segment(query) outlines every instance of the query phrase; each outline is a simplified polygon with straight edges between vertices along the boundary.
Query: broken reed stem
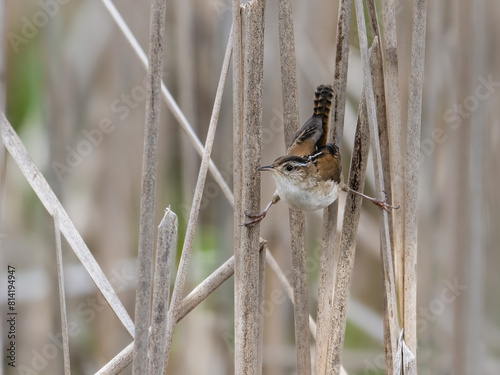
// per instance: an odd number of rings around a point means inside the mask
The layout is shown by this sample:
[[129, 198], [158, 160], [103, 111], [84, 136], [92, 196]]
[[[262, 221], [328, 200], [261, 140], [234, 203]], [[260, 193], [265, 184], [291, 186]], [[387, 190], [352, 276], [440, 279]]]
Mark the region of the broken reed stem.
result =
[[183, 247], [168, 314], [167, 331], [166, 339], [167, 343], [165, 361], [165, 370], [167, 367], [173, 336], [174, 329], [177, 320], [178, 308], [181, 303], [192, 247], [195, 232], [205, 183], [208, 171], [210, 158], [214, 141], [222, 100], [222, 96], [229, 68], [229, 64], [231, 59], [232, 45], [233, 38], [231, 33], [228, 41], [216, 95], [202, 159], [201, 163], [189, 218]]
[[409, 85], [409, 97], [407, 131], [406, 185], [404, 245], [404, 326], [405, 341], [412, 353], [416, 356], [417, 343], [416, 310], [417, 276], [416, 269], [417, 255], [418, 203], [417, 197], [418, 191], [418, 175], [420, 152], [420, 143], [422, 100], [425, 56], [425, 37], [427, 0], [414, 0], [413, 12], [412, 48], [411, 67], [411, 73]]
[[380, 41], [380, 32], [378, 20], [377, 16], [377, 12], [375, 0], [366, 0], [366, 4], [369, 22], [372, 35], [372, 38], [378, 37]]
[[[185, 297], [178, 309], [177, 319], [176, 323], [180, 322], [183, 318], [210, 295], [214, 291], [234, 274], [234, 255], [222, 265], [202, 282]], [[131, 363], [133, 355], [133, 342], [132, 342], [99, 371], [95, 375], [117, 375]], [[264, 247], [264, 242], [261, 242], [261, 252]]]
[[[204, 147], [187, 119], [172, 96], [166, 85], [162, 81], [161, 85], [162, 95], [165, 102], [168, 107], [181, 126], [184, 131], [193, 144], [194, 148], [198, 154], [202, 157], [204, 152]], [[101, 0], [115, 22], [122, 32], [143, 65], [147, 69], [148, 67], [148, 59], [142, 48], [119, 12], [111, 0]], [[229, 202], [232, 206], [234, 204], [233, 193], [214, 162], [210, 160], [209, 165], [209, 169], [218, 185]]]
[[[339, 374], [341, 370], [341, 358], [344, 340], [349, 296], [356, 244], [356, 237], [361, 211], [362, 197], [349, 192], [346, 199], [343, 223], [339, 244], [339, 255], [336, 275], [335, 290], [331, 312], [331, 331], [329, 336], [326, 372], [316, 375]], [[357, 191], [363, 191], [365, 179], [370, 141], [366, 107], [366, 101], [364, 93], [366, 83], [359, 103], [358, 118], [348, 183], [349, 187]]]
[[[294, 211], [290, 209], [289, 213], [292, 257], [294, 305], [295, 340], [297, 355], [297, 373], [306, 375], [311, 373], [310, 332], [308, 327], [309, 321], [307, 274], [307, 256], [305, 244], [305, 216], [303, 212]], [[299, 116], [295, 50], [292, 6], [290, 0], [279, 0], [278, 6], [279, 41], [280, 51], [283, 111], [283, 116], [285, 127], [285, 139], [286, 147], [290, 146], [294, 135], [300, 127]]]
[[396, 30], [396, 24], [395, 5], [394, 0], [382, 0], [383, 26], [384, 33], [382, 46], [383, 50], [384, 64], [385, 90], [387, 98], [386, 103], [386, 109], [390, 142], [390, 158], [392, 193], [392, 203], [401, 207], [392, 212], [393, 232], [393, 261], [399, 300], [399, 311], [403, 319], [403, 261], [404, 237], [405, 188], [404, 181], [405, 171], [403, 138], [402, 133], [400, 93], [399, 88], [398, 57]]
[[[265, 10], [265, 0], [253, 0], [243, 6], [241, 11], [243, 80], [243, 125], [241, 133], [243, 139], [242, 146], [242, 197], [241, 204], [243, 212], [260, 212], [260, 173], [256, 170], [260, 165], [261, 142], [263, 75]], [[260, 225], [249, 227], [241, 226], [241, 243], [239, 248], [235, 245], [235, 375], [259, 375], [262, 370], [261, 361], [262, 347], [261, 326], [262, 318], [261, 303], [259, 299], [261, 288], [260, 283], [265, 282], [260, 277], [261, 254], [257, 251], [260, 245]], [[236, 221], [235, 226], [241, 224]]]
[[136, 332], [134, 344], [133, 374], [146, 374], [148, 361], [147, 354], [151, 307], [151, 292], [154, 238], [155, 230], [155, 204], [158, 154], [157, 149], [161, 102], [161, 85], [163, 69], [163, 41], [165, 18], [166, 0], [152, 0], [150, 14], [149, 63], [147, 82], [147, 92], [144, 141], [140, 214], [140, 221], [138, 259], [138, 275], [135, 306], [135, 322]]
[[70, 357], [69, 348], [68, 331], [67, 316], [65, 294], [64, 277], [62, 253], [61, 238], [58, 216], [58, 212], [55, 212], [54, 217], [56, 252], [56, 256], [58, 275], [59, 295], [61, 319], [61, 329], [63, 344], [64, 373], [64, 375], [71, 375], [70, 364]]
[[57, 211], [60, 230], [73, 250], [108, 303], [124, 326], [133, 338], [134, 335], [134, 325], [123, 305], [117, 296], [106, 277], [87, 246], [62, 205], [47, 182], [40, 170], [37, 168], [19, 137], [6, 118], [3, 113], [0, 113], [0, 136], [6, 148], [12, 157], [50, 215], [54, 215]]
[[[395, 281], [392, 251], [393, 247], [392, 234], [392, 222], [386, 212], [387, 220], [386, 222], [385, 217], [381, 217], [380, 234], [381, 243], [380, 250], [382, 265], [381, 271], [383, 291], [384, 329], [384, 340], [386, 364], [386, 373], [391, 374], [393, 365], [393, 357], [396, 351], [399, 329]], [[372, 74], [378, 129], [378, 144], [380, 148], [381, 159], [379, 160], [383, 174], [383, 187], [388, 197], [391, 196], [390, 162], [389, 157], [389, 142], [385, 108], [386, 108], [381, 50], [378, 37], [375, 37], [371, 50], [370, 59], [370, 67]]]
[[149, 358], [148, 371], [152, 374], [162, 374], [164, 371], [165, 362], [166, 342], [165, 338], [166, 334], [167, 316], [169, 302], [172, 261], [173, 255], [177, 251], [178, 228], [178, 220], [176, 214], [168, 208], [165, 212], [164, 216], [158, 228], [158, 236], [156, 254], [153, 291], [152, 312], [152, 321], [150, 330], [149, 349]]
[[[177, 323], [215, 291], [220, 286], [234, 274], [234, 256], [232, 256], [188, 294], [183, 300], [178, 310]], [[99, 371], [96, 375], [117, 375], [131, 363], [133, 355], [133, 342], [132, 342]], [[267, 248], [265, 241], [261, 239], [260, 246], [260, 251], [266, 250], [266, 261], [284, 288], [286, 296], [294, 303], [293, 290], [291, 285], [271, 253]], [[309, 328], [313, 337], [316, 338], [316, 324], [313, 318], [309, 315]], [[347, 374], [342, 367], [341, 374]]]
[[[314, 372], [317, 375], [326, 373], [329, 337], [331, 329], [331, 312], [335, 273], [335, 242], [337, 229], [338, 207], [338, 199], [323, 211], [323, 234], [322, 251], [319, 275], [317, 319], [317, 337], [315, 351], [315, 359]], [[352, 0], [342, 0], [340, 4], [339, 17], [337, 26], [335, 66], [332, 86], [333, 90], [332, 108], [330, 113], [328, 141], [333, 143], [339, 147], [339, 153], [342, 149], [346, 97], [347, 75], [352, 4]]]

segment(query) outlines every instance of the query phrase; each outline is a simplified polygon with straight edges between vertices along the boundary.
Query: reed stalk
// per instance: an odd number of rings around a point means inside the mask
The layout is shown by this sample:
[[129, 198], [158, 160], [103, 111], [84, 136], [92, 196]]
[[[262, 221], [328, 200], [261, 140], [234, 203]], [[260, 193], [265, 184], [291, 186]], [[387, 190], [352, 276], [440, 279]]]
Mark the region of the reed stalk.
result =
[[139, 242], [138, 249], [138, 277], [136, 293], [135, 316], [136, 333], [134, 343], [134, 351], [133, 374], [146, 374], [148, 361], [147, 355], [151, 307], [151, 296], [153, 256], [155, 225], [155, 208], [158, 153], [158, 137], [161, 103], [161, 85], [163, 69], [163, 40], [165, 21], [166, 0], [152, 0], [150, 14], [149, 65], [147, 79], [147, 89], [146, 112], [143, 157], [140, 214]]

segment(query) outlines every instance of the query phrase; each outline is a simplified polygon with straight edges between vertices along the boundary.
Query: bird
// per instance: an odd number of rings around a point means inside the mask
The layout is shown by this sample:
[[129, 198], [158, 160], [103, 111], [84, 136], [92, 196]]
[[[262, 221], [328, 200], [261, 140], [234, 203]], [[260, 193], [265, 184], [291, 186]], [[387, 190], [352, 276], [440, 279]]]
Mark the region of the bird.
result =
[[278, 157], [272, 164], [256, 168], [262, 172], [271, 172], [276, 184], [276, 190], [271, 200], [263, 211], [255, 215], [244, 213], [250, 220], [242, 224], [247, 227], [253, 226], [263, 220], [271, 206], [282, 200], [292, 209], [299, 211], [313, 211], [327, 207], [337, 200], [341, 190], [360, 195], [368, 199], [381, 208], [387, 211], [398, 208], [388, 204], [387, 199], [381, 200], [367, 196], [348, 187], [344, 182], [342, 173], [341, 156], [339, 148], [334, 143], [327, 143], [328, 128], [330, 111], [333, 97], [333, 88], [329, 85], [321, 85], [316, 88], [314, 98], [313, 115], [309, 118], [294, 136], [285, 156]]

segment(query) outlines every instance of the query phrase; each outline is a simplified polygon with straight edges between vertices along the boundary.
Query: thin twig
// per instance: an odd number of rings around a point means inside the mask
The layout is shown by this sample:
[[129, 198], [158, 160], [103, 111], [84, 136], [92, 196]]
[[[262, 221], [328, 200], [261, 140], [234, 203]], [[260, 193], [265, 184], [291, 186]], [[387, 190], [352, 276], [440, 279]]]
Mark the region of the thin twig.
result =
[[[265, 0], [253, 0], [243, 6], [241, 12], [243, 72], [243, 123], [242, 136], [243, 140], [242, 159], [242, 208], [244, 212], [258, 212], [260, 208], [260, 173], [256, 170], [260, 165], [261, 144], [263, 72], [265, 10]], [[262, 369], [261, 365], [262, 343], [260, 333], [261, 314], [260, 285], [263, 281], [260, 277], [260, 253], [255, 250], [259, 248], [260, 238], [259, 234], [260, 226], [241, 227], [241, 248], [235, 247], [235, 323], [235, 375], [246, 375], [261, 374]]]
[[[322, 251], [319, 275], [317, 319], [318, 326], [316, 343], [314, 373], [318, 375], [324, 375], [327, 367], [328, 343], [331, 330], [331, 312], [335, 273], [335, 243], [337, 230], [338, 212], [338, 199], [333, 204], [325, 209], [323, 215], [323, 234]], [[352, 4], [352, 0], [341, 0], [337, 28], [335, 66], [333, 81], [334, 96], [331, 109], [328, 139], [335, 144], [342, 150], [347, 80], [348, 62]]]
[[164, 216], [158, 228], [158, 237], [156, 254], [152, 308], [152, 321], [150, 330], [149, 351], [148, 350], [149, 358], [148, 371], [152, 374], [162, 374], [164, 371], [165, 362], [166, 342], [165, 338], [166, 334], [167, 316], [169, 302], [172, 261], [173, 255], [177, 251], [178, 228], [178, 223], [177, 216], [168, 208], [165, 212]]
[[35, 192], [51, 216], [57, 211], [58, 214], [60, 230], [75, 253], [80, 260], [95, 283], [119, 319], [133, 338], [134, 334], [134, 325], [127, 312], [111, 286], [108, 280], [93, 256], [62, 205], [55, 195], [43, 175], [33, 162], [22, 142], [2, 112], [0, 115], [0, 133], [3, 143], [19, 167], [24, 176]]
[[224, 59], [211, 118], [206, 140], [205, 147], [200, 168], [189, 219], [182, 251], [168, 315], [167, 332], [166, 338], [167, 342], [165, 362], [165, 368], [166, 370], [171, 347], [175, 325], [177, 320], [178, 308], [181, 303], [192, 247], [195, 232], [205, 183], [208, 171], [210, 158], [214, 141], [222, 100], [222, 96], [229, 68], [231, 57], [233, 36], [231, 32], [227, 45]]
[[59, 294], [61, 318], [61, 329], [63, 345], [64, 371], [65, 375], [71, 375], [68, 332], [67, 315], [65, 294], [64, 277], [62, 253], [61, 238], [58, 215], [55, 211], [54, 219], [56, 251], [56, 255], [58, 275]]
[[[201, 157], [204, 152], [204, 147], [183, 113], [169, 91], [165, 84], [161, 83], [162, 96], [172, 113], [186, 133], [188, 137], [192, 142], [195, 149]], [[142, 48], [137, 40], [111, 0], [101, 0], [115, 22], [122, 32], [143, 65], [147, 69], [148, 67], [148, 59]], [[217, 167], [210, 158], [209, 169], [220, 188], [231, 205], [234, 205], [233, 193]]]
[[[345, 333], [347, 311], [356, 244], [356, 237], [361, 209], [362, 197], [352, 193], [347, 195], [345, 206], [343, 223], [339, 246], [339, 256], [337, 268], [335, 287], [335, 293], [333, 297], [333, 305], [331, 309], [331, 330], [328, 343], [328, 351], [326, 371], [317, 375], [334, 374], [339, 374], [341, 370], [341, 356]], [[370, 140], [368, 127], [365, 96], [362, 94], [360, 101], [358, 113], [358, 120], [352, 156], [348, 183], [350, 188], [361, 192], [364, 187]]]
[[420, 151], [420, 139], [423, 83], [424, 75], [426, 14], [427, 0], [415, 0], [413, 10], [412, 50], [410, 83], [409, 84], [409, 99], [407, 133], [406, 185], [404, 245], [404, 327], [406, 344], [416, 358], [417, 340], [417, 329], [416, 324], [417, 320], [416, 309], [417, 278], [416, 269], [417, 256], [418, 202], [417, 198], [418, 188], [418, 175]]
[[[297, 373], [302, 374], [311, 374], [310, 332], [308, 328], [309, 313], [307, 279], [307, 255], [305, 245], [305, 214], [290, 209], [289, 213], [291, 240], [292, 263], [293, 275], [294, 307], [295, 339], [297, 355]], [[290, 0], [279, 0], [278, 5], [279, 40], [280, 52], [283, 108], [283, 118], [285, 126], [285, 139], [286, 147], [290, 145], [295, 134], [299, 128], [299, 114], [296, 69], [295, 46], [294, 38], [292, 5]]]
[[148, 330], [150, 325], [151, 303], [151, 293], [155, 219], [156, 180], [157, 174], [158, 152], [158, 137], [161, 103], [161, 87], [163, 67], [163, 40], [165, 21], [166, 0], [153, 0], [151, 4], [150, 17], [149, 64], [147, 82], [147, 92], [145, 126], [142, 171], [142, 179], [138, 257], [138, 276], [136, 293], [135, 316], [136, 333], [134, 343], [134, 351], [133, 374], [146, 374], [148, 362], [147, 354], [148, 344]]

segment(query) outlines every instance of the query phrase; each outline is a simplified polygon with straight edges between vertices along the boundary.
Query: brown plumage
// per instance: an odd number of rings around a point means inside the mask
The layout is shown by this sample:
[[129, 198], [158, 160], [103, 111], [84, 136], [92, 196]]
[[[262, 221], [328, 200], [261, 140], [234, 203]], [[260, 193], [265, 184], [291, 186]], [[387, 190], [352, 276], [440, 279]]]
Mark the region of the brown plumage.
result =
[[312, 173], [317, 173], [324, 180], [332, 180], [340, 184], [342, 177], [342, 173], [341, 156], [338, 147], [331, 143], [327, 143], [327, 144], [319, 149], [318, 152], [310, 156], [310, 159], [317, 170]]
[[387, 211], [391, 208], [397, 208], [387, 204], [386, 200], [375, 199], [353, 190], [344, 184], [342, 174], [341, 157], [338, 147], [331, 143], [326, 143], [328, 132], [328, 124], [333, 95], [333, 91], [330, 85], [322, 85], [317, 88], [315, 94], [313, 114], [300, 129], [294, 137], [286, 155], [278, 158], [270, 165], [259, 167], [258, 170], [271, 172], [276, 183], [276, 190], [270, 202], [261, 213], [254, 215], [245, 213], [251, 220], [243, 224], [248, 227], [260, 222], [266, 215], [271, 206], [282, 200], [286, 202], [291, 209], [302, 211], [312, 211], [327, 207], [335, 201], [338, 197], [340, 190], [349, 191], [369, 199], [375, 204]]
[[328, 126], [330, 110], [333, 96], [333, 91], [331, 85], [319, 85], [315, 92], [313, 114], [305, 123], [294, 136], [291, 145], [287, 151], [287, 155], [304, 156], [309, 156], [316, 152], [318, 149], [326, 144], [328, 132]]

